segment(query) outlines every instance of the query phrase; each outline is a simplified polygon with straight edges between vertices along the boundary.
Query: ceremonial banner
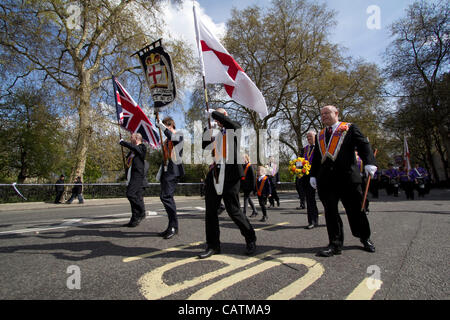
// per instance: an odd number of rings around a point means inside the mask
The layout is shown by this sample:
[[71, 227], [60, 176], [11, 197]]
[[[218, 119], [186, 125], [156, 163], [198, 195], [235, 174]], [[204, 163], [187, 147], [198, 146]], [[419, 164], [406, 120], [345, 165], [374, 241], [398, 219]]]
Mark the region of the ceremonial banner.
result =
[[175, 79], [170, 56], [164, 49], [161, 43], [161, 38], [153, 43], [135, 53], [138, 54], [140, 62], [144, 72], [154, 103], [154, 107], [159, 111], [166, 107], [176, 99], [176, 92]]
[[195, 5], [194, 7], [194, 18], [196, 33], [197, 44], [202, 68], [202, 72], [206, 82], [212, 84], [223, 84], [228, 95], [237, 103], [260, 114], [261, 118], [266, 117], [268, 113], [265, 99], [260, 91], [240, 66], [197, 16]]
[[140, 133], [142, 137], [152, 148], [156, 149], [160, 143], [158, 135], [155, 128], [139, 106], [114, 76], [112, 77], [115, 95], [116, 109], [118, 121], [121, 127], [132, 133]]

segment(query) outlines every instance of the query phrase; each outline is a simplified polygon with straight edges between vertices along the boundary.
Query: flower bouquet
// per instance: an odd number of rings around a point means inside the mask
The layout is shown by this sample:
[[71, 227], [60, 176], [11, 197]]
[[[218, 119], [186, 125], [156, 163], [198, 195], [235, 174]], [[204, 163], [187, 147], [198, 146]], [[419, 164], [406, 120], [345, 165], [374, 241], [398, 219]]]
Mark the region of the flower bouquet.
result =
[[311, 167], [309, 161], [301, 157], [297, 157], [299, 158], [290, 161], [289, 164], [289, 172], [293, 175], [298, 176], [296, 177], [301, 178], [305, 175], [308, 175], [310, 171]]

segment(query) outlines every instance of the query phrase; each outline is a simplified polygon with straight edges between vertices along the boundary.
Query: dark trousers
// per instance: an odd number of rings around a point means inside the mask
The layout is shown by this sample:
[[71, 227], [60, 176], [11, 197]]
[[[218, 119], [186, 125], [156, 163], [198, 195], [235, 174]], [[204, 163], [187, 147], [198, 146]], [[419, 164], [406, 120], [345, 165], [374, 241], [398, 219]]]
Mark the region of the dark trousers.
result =
[[407, 199], [415, 200], [414, 199], [414, 183], [411, 181], [404, 181], [406, 182], [402, 182], [402, 188], [404, 189]]
[[344, 239], [343, 224], [338, 209], [338, 203], [340, 199], [346, 211], [352, 235], [363, 240], [369, 239], [371, 233], [367, 215], [361, 211], [362, 199], [362, 193], [361, 184], [357, 184], [349, 182], [345, 183], [337, 179], [333, 179], [318, 183], [318, 193], [325, 210], [325, 216], [327, 229], [329, 240], [329, 244], [338, 248], [342, 248]]
[[308, 224], [318, 225], [318, 210], [315, 197], [315, 189], [311, 186], [309, 181], [309, 177], [303, 177], [301, 181], [302, 181], [302, 189], [304, 190], [307, 206], [307, 210]]
[[305, 206], [305, 202], [306, 194], [303, 186], [302, 179], [299, 179], [297, 177], [295, 182], [296, 184], [296, 189], [299, 196], [300, 202], [300, 206], [303, 207]]
[[145, 206], [143, 198], [142, 178], [135, 181], [130, 181], [127, 187], [126, 195], [130, 203], [131, 207], [132, 216], [130, 222], [140, 221], [145, 218]]
[[266, 208], [267, 200], [267, 196], [258, 196], [259, 206], [260, 204], [261, 210], [262, 212], [264, 217], [267, 217], [267, 212]]
[[67, 203], [72, 203], [72, 201], [76, 198], [78, 198], [79, 203], [84, 203], [84, 198], [83, 200], [82, 194], [72, 193], [72, 194], [69, 200], [67, 200]]
[[172, 177], [168, 176], [168, 177], [163, 174], [161, 178], [161, 186], [160, 199], [163, 204], [168, 216], [169, 221], [168, 228], [178, 228], [178, 222], [176, 210], [176, 204], [174, 199], [174, 195], [175, 191], [178, 181], [177, 177], [172, 176]]
[[213, 176], [213, 171], [211, 170], [208, 174], [206, 179], [205, 202], [206, 209], [205, 218], [206, 241], [208, 248], [212, 248], [216, 249], [220, 247], [220, 238], [219, 219], [217, 213], [221, 203], [222, 197], [227, 213], [240, 230], [247, 243], [250, 242], [256, 241], [256, 237], [255, 232], [248, 219], [242, 212], [240, 208], [239, 198], [240, 180], [233, 182], [225, 182], [222, 195], [217, 195], [214, 185]]
[[250, 196], [251, 191], [244, 191], [244, 203], [243, 212], [244, 216], [246, 214], [247, 204], [251, 204], [250, 205], [252, 209], [252, 213], [256, 213], [257, 212], [254, 204]]
[[276, 188], [277, 188], [276, 182], [274, 177], [272, 176], [269, 177], [271, 184], [272, 189], [271, 193], [271, 197], [269, 198], [269, 202], [273, 207], [275, 202], [276, 201], [279, 205], [279, 196], [278, 196]]
[[64, 191], [58, 191], [56, 194], [56, 195], [54, 203], [60, 203], [63, 196]]

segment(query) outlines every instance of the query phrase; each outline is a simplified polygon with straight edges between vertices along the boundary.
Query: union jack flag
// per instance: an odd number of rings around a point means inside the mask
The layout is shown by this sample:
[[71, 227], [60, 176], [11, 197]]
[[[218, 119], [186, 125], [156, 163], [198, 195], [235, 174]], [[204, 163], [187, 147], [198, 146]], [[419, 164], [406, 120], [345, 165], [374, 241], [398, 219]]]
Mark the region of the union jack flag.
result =
[[113, 84], [115, 93], [115, 97], [117, 116], [118, 121], [121, 127], [132, 133], [140, 133], [145, 141], [154, 149], [158, 148], [160, 144], [158, 133], [153, 125], [136, 102], [132, 98], [123, 86], [119, 82], [113, 75]]

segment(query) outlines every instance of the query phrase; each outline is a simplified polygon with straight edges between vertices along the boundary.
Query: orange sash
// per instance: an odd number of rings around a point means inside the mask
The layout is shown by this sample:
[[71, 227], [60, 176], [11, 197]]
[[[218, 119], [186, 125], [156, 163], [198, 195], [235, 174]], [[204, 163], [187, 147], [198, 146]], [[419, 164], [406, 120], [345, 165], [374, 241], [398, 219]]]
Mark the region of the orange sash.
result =
[[[227, 148], [226, 137], [226, 132], [222, 137], [222, 153], [221, 155], [224, 160], [224, 164], [226, 161], [226, 152]], [[217, 154], [216, 149], [216, 140], [214, 143], [213, 155], [215, 159], [215, 162], [218, 163], [220, 159], [220, 155]]]
[[261, 196], [262, 195], [262, 191], [264, 187], [265, 181], [266, 181], [268, 177], [266, 176], [264, 176], [258, 189], [257, 188], [257, 192], [258, 196]]
[[322, 159], [322, 164], [328, 156], [333, 162], [336, 159], [341, 147], [343, 141], [347, 132], [347, 130], [342, 129], [346, 126], [348, 127], [352, 124], [345, 122], [341, 122], [331, 136], [328, 145], [326, 145], [325, 134], [325, 128], [320, 131], [319, 136], [319, 149], [321, 153]]
[[[173, 146], [173, 142], [170, 140], [166, 140], [165, 142], [164, 155], [164, 159], [166, 159], [167, 160], [172, 159]], [[173, 153], [173, 160], [176, 161], [176, 155], [177, 154]]]
[[241, 179], [241, 180], [245, 180], [246, 178], [247, 173], [249, 168], [251, 165], [249, 162], [246, 166], [246, 168], [244, 170], [244, 175]]

